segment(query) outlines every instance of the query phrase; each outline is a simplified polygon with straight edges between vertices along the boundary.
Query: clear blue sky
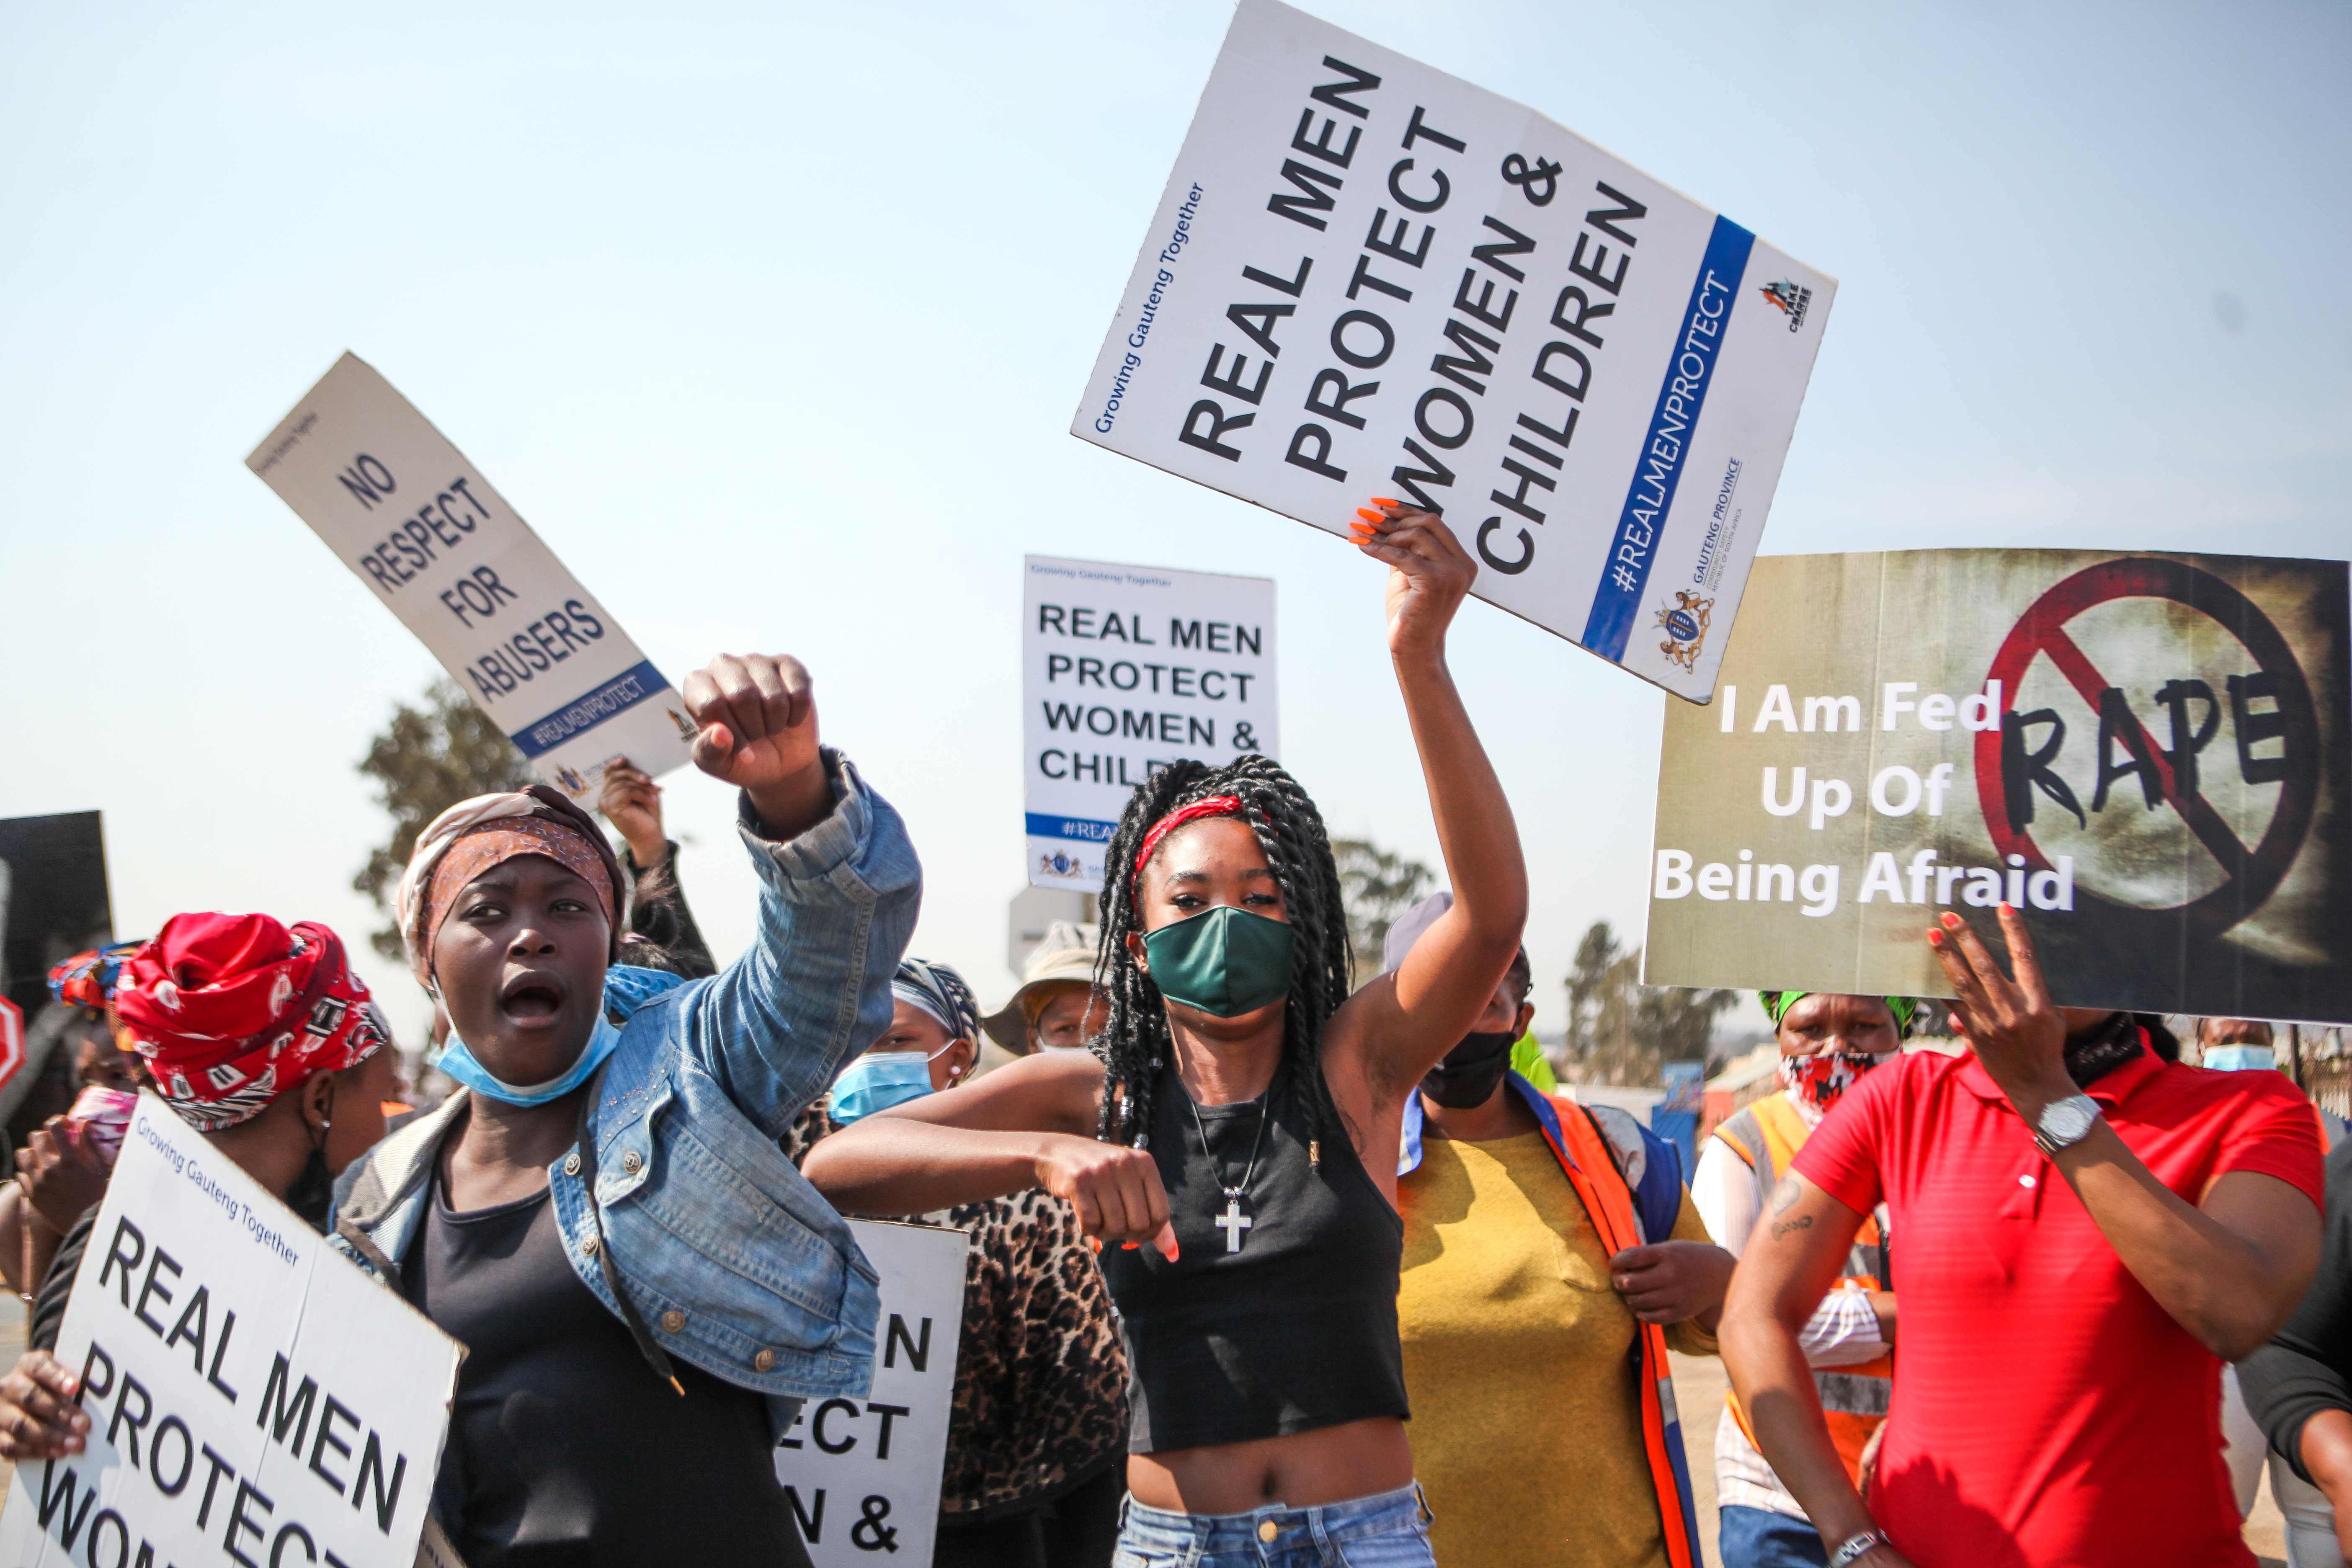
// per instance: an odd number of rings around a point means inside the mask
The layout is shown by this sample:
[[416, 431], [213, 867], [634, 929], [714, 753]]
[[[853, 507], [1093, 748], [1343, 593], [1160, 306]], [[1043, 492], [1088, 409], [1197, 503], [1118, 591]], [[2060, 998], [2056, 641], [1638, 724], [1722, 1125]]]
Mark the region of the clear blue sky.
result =
[[[262, 908], [362, 932], [375, 918], [348, 881], [383, 824], [352, 764], [395, 698], [418, 692], [435, 667], [240, 459], [346, 346], [374, 363], [466, 450], [676, 679], [720, 647], [794, 650], [816, 673], [827, 731], [908, 814], [929, 877], [918, 952], [963, 965], [989, 1002], [1003, 994], [1003, 902], [1021, 882], [1017, 628], [1024, 551], [1272, 575], [1281, 582], [1285, 755], [1339, 830], [1433, 857], [1434, 842], [1381, 640], [1378, 573], [1330, 539], [1080, 444], [1064, 432], [1231, 12], [1202, 4], [795, 6], [6, 6], [0, 17], [0, 816], [103, 808], [120, 931], [141, 935], [178, 908]], [[1842, 279], [1764, 547], [1769, 552], [1979, 544], [2131, 546], [2343, 557], [2352, 543], [2342, 472], [2351, 438], [2352, 11], [2340, 5], [2245, 5], [1386, 4], [1318, 0], [1317, 14], [1547, 112]], [[1534, 876], [1538, 1028], [1558, 1026], [1559, 976], [1589, 921], [1639, 930], [1662, 696], [1561, 642], [1474, 604], [1455, 635], [1454, 661], [1517, 807]], [[724, 950], [748, 935], [751, 889], [717, 785], [680, 775], [669, 797], [697, 908]], [[372, 975], [413, 1022], [415, 991], [379, 963]]]

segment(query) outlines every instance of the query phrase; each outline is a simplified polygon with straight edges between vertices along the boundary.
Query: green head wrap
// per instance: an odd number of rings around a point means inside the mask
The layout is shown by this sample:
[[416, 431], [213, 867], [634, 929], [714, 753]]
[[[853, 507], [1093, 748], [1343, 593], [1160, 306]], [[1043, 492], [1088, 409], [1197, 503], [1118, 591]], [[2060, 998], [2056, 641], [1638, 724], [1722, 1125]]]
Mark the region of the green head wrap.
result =
[[[1811, 993], [1800, 991], [1759, 991], [1758, 996], [1776, 1029], [1790, 1008]], [[1899, 1037], [1908, 1038], [1916, 1017], [1919, 1010], [1919, 1003], [1914, 998], [1900, 996], [1885, 996], [1880, 998], [1888, 1008], [1896, 1024]]]

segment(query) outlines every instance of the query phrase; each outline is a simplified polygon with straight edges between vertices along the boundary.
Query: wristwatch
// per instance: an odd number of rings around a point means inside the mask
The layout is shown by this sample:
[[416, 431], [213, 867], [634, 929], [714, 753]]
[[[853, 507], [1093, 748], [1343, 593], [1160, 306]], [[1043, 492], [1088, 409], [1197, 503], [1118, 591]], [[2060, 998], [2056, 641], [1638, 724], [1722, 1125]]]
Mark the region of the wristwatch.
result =
[[2049, 1103], [2042, 1111], [2033, 1129], [2033, 1140], [2045, 1154], [2053, 1155], [2082, 1141], [2102, 1117], [2097, 1103], [2088, 1096], [2079, 1093]]
[[1839, 1545], [1828, 1557], [1829, 1568], [1846, 1568], [1873, 1551], [1889, 1544], [1886, 1538], [1874, 1528], [1857, 1532]]

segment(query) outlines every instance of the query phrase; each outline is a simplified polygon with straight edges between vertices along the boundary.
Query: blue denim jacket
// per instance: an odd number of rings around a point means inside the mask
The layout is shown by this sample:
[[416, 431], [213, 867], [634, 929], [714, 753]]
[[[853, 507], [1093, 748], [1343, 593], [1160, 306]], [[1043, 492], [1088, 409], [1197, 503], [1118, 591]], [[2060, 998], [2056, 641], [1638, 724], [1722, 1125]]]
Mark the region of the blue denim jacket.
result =
[[[877, 1305], [877, 1276], [846, 1226], [781, 1152], [780, 1136], [851, 1057], [879, 1037], [892, 1018], [890, 980], [910, 937], [919, 906], [920, 868], [897, 812], [828, 750], [836, 806], [825, 820], [788, 843], [761, 837], [747, 801], [738, 824], [762, 880], [757, 940], [716, 977], [679, 984], [639, 1002], [622, 1026], [622, 1041], [597, 1079], [589, 1121], [604, 1237], [631, 1300], [664, 1351], [732, 1384], [768, 1394], [779, 1415], [803, 1398], [863, 1395], [869, 1384]], [[381, 1142], [339, 1181], [333, 1243], [379, 1278], [396, 1270], [429, 1211], [434, 1164], [467, 1098], [462, 1094]], [[548, 1168], [560, 1231], [578, 1279], [619, 1316], [595, 1251], [589, 1197], [570, 1155]]]

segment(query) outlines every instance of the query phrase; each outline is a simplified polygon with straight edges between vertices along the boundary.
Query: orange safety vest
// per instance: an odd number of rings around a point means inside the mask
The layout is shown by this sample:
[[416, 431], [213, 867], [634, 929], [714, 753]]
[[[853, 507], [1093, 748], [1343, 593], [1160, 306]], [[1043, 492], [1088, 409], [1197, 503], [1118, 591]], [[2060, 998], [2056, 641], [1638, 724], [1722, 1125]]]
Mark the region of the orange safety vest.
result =
[[[1862, 1457], [1870, 1440], [1885, 1421], [1891, 1399], [1894, 1363], [1891, 1352], [1866, 1363], [1812, 1373], [1831, 1437], [1851, 1478], [1859, 1486]], [[1771, 1192], [1803, 1144], [1810, 1130], [1785, 1095], [1777, 1093], [1753, 1103], [1716, 1129], [1714, 1134], [1750, 1166], [1757, 1185], [1760, 1212], [1768, 1212]], [[1893, 1288], [1887, 1244], [1876, 1215], [1866, 1215], [1853, 1240], [1846, 1271], [1839, 1282], [1877, 1291]], [[1752, 1445], [1756, 1436], [1735, 1392], [1726, 1392], [1728, 1409]]]
[[[1696, 1511], [1663, 1328], [1637, 1321], [1637, 1350], [1643, 1444], [1658, 1502], [1670, 1568], [1702, 1568]], [[1584, 1108], [1567, 1097], [1541, 1095], [1530, 1087], [1522, 1091], [1608, 1255], [1665, 1237], [1645, 1237], [1635, 1212], [1633, 1196], [1608, 1142]]]

